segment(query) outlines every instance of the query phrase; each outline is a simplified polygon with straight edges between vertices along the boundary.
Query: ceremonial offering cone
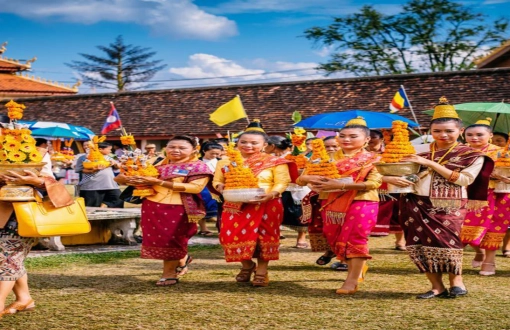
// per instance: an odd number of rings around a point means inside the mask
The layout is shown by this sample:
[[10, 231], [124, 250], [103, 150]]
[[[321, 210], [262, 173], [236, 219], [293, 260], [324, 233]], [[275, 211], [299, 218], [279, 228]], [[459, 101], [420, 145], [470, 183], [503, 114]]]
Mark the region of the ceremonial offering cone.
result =
[[[387, 176], [396, 176], [403, 177], [407, 180], [417, 182], [418, 178], [415, 174], [419, 171], [421, 165], [409, 162], [400, 162], [406, 156], [415, 154], [416, 152], [409, 140], [409, 133], [407, 129], [408, 124], [405, 122], [396, 120], [392, 122], [392, 126], [393, 140], [385, 146], [385, 150], [382, 155], [382, 162], [375, 164], [380, 174]], [[401, 188], [391, 184], [388, 184], [388, 192], [393, 193], [410, 193], [414, 192], [413, 186]]]
[[[0, 139], [0, 174], [10, 175], [9, 171], [15, 172], [21, 175], [26, 175], [25, 170], [28, 170], [38, 175], [45, 164], [41, 162], [43, 157], [35, 145], [36, 141], [31, 135], [31, 131], [24, 125], [18, 124], [17, 121], [23, 117], [23, 112], [25, 108], [24, 104], [19, 104], [11, 100], [5, 106], [8, 111], [9, 123], [2, 123]], [[33, 187], [27, 186], [20, 186], [11, 184], [7, 181], [7, 185], [1, 188], [0, 193], [0, 200], [7, 201], [26, 201], [34, 199]]]
[[308, 160], [303, 154], [306, 150], [306, 131], [301, 128], [295, 128], [293, 133], [288, 134], [288, 137], [292, 140], [293, 149], [291, 153], [285, 156], [285, 158], [296, 163], [298, 169], [304, 169]]
[[105, 168], [111, 165], [110, 162], [104, 159], [104, 155], [99, 151], [99, 143], [100, 143], [106, 140], [105, 136], [99, 137], [94, 135], [92, 142], [89, 146], [90, 150], [86, 160], [83, 163], [83, 167], [87, 169], [94, 169]]
[[235, 148], [233, 143], [230, 143], [227, 149], [227, 155], [229, 159], [229, 165], [224, 167], [225, 184], [223, 196], [226, 201], [235, 202], [244, 202], [256, 199], [257, 196], [264, 193], [264, 190], [258, 187], [258, 181], [257, 179], [249, 167], [245, 166], [243, 158], [240, 152]]
[[390, 143], [386, 145], [385, 150], [382, 155], [382, 161], [386, 163], [396, 163], [400, 162], [402, 158], [409, 155], [416, 154], [416, 152], [409, 139], [409, 133], [407, 129], [408, 125], [406, 122], [400, 121], [392, 121], [392, 127], [393, 139]]
[[326, 150], [322, 139], [316, 139], [311, 142], [312, 151], [312, 155], [306, 167], [305, 173], [308, 175], [316, 175], [334, 179], [341, 178], [335, 165], [331, 160]]
[[[134, 145], [136, 148], [136, 143], [133, 135], [127, 133], [123, 128], [122, 130], [123, 134], [120, 139], [122, 144], [127, 146], [129, 150], [124, 152], [124, 154], [120, 158], [121, 166], [120, 164], [121, 175], [129, 176], [159, 177], [159, 172], [148, 160], [148, 156], [143, 154], [141, 150], [133, 147]], [[133, 196], [143, 197], [152, 196], [157, 192], [150, 186], [136, 186], [133, 192]]]
[[[510, 140], [505, 147], [501, 152], [498, 152], [497, 158], [495, 162], [494, 174], [500, 175], [506, 177], [510, 177], [510, 154], [509, 150], [510, 144]], [[495, 190], [493, 191], [500, 193], [510, 193], [510, 185], [498, 180], [496, 183]]]

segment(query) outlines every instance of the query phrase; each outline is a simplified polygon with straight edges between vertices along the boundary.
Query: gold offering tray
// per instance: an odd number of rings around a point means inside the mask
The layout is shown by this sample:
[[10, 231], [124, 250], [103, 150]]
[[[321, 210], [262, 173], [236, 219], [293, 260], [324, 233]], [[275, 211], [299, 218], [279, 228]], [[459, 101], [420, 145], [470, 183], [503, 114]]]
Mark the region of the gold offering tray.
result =
[[381, 175], [390, 176], [403, 176], [413, 174], [417, 174], [420, 169], [420, 165], [416, 163], [408, 162], [400, 162], [398, 163], [376, 163], [374, 164], [378, 171]]

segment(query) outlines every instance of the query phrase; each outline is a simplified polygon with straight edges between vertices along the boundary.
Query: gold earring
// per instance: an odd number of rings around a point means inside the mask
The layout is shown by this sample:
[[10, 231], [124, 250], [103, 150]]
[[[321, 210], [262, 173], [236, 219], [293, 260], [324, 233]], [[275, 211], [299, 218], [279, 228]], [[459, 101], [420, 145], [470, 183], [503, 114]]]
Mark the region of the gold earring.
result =
[[489, 144], [492, 144], [492, 138], [489, 139]]
[[363, 147], [365, 150], [368, 146], [368, 142], [364, 142], [366, 143], [363, 145]]

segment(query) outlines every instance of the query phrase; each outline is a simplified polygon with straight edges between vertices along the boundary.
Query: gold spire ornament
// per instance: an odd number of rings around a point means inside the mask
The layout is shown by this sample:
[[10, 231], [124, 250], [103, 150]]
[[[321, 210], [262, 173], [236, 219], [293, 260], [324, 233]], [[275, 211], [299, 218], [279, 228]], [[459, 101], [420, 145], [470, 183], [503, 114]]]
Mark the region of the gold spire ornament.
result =
[[459, 117], [453, 105], [450, 105], [448, 99], [444, 96], [442, 96], [439, 100], [439, 104], [435, 106], [432, 120], [438, 119], [441, 118], [450, 118], [459, 119]]
[[486, 119], [479, 120], [475, 122], [475, 125], [485, 125], [490, 127], [491, 125], [492, 118], [488, 117], [486, 117]]
[[367, 127], [367, 124], [363, 117], [359, 116], [357, 117], [352, 119], [348, 121], [345, 127], [352, 126], [356, 125], [363, 126]]

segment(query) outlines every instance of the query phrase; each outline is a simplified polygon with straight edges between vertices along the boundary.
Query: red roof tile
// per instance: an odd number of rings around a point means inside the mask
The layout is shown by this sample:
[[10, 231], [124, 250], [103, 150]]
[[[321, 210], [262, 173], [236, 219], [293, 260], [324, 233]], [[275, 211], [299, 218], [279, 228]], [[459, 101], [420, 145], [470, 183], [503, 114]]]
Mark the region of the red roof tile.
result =
[[78, 89], [73, 89], [69, 87], [62, 86], [52, 83], [41, 81], [24, 76], [19, 76], [14, 74], [0, 73], [0, 94], [18, 94], [23, 95], [23, 94], [56, 95], [61, 95], [76, 94]]
[[[132, 132], [137, 138], [152, 137], [166, 137], [173, 134], [192, 133], [199, 136], [205, 136], [220, 132], [224, 134], [228, 130], [236, 132], [244, 129], [247, 121], [243, 120], [221, 127], [217, 126], [209, 120], [209, 114], [236, 95], [240, 95], [250, 119], [260, 119], [268, 133], [282, 133], [290, 130], [292, 126], [291, 114], [295, 111], [301, 112], [303, 118], [322, 113], [353, 109], [359, 109], [386, 112], [389, 104], [400, 85], [404, 85], [421, 124], [427, 127], [430, 117], [421, 112], [433, 107], [444, 94], [453, 104], [478, 101], [499, 102], [505, 99], [510, 101], [510, 68], [453, 72], [323, 80], [298, 82], [199, 88], [100, 94], [90, 94], [70, 96], [30, 98], [21, 100], [27, 107], [24, 120], [61, 121], [88, 127], [98, 133], [104, 123], [110, 108], [109, 102], [114, 101], [123, 123], [128, 132]], [[401, 114], [412, 119], [409, 109], [404, 109]], [[119, 132], [111, 132], [110, 136], [118, 136]]]

